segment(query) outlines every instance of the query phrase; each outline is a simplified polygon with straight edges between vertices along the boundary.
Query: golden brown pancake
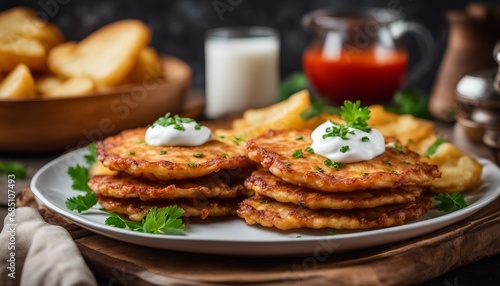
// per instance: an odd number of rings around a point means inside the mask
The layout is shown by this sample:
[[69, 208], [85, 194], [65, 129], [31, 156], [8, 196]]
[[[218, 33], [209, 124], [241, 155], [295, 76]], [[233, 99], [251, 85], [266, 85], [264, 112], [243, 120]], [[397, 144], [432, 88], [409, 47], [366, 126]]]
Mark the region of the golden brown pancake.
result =
[[119, 198], [138, 198], [142, 200], [171, 199], [207, 197], [208, 198], [233, 198], [239, 196], [246, 196], [251, 195], [251, 191], [247, 190], [243, 185], [243, 179], [229, 177], [225, 180], [220, 179], [213, 174], [193, 179], [162, 181], [154, 181], [128, 175], [124, 173], [120, 173], [116, 175], [100, 175], [91, 177], [88, 184], [91, 190], [98, 194], [105, 196]]
[[236, 213], [238, 203], [242, 199], [208, 199], [204, 198], [167, 200], [157, 200], [143, 201], [139, 199], [120, 199], [98, 195], [98, 202], [105, 210], [114, 212], [119, 214], [123, 214], [128, 216], [130, 220], [137, 221], [141, 221], [147, 214], [151, 208], [155, 206], [159, 208], [175, 205], [185, 210], [183, 217], [198, 217], [202, 218], [235, 215]]
[[247, 224], [251, 225], [256, 223], [266, 227], [275, 227], [282, 230], [301, 228], [307, 228], [320, 229], [324, 228], [343, 229], [362, 229], [379, 228], [400, 225], [418, 218], [428, 211], [432, 207], [432, 203], [428, 198], [423, 196], [419, 197], [414, 201], [405, 204], [387, 205], [369, 209], [333, 210], [324, 209], [318, 210], [313, 210], [296, 206], [290, 203], [282, 203], [256, 194], [255, 196], [246, 199], [239, 204], [238, 215], [246, 220]]
[[200, 146], [186, 147], [188, 146], [151, 146], [146, 144], [144, 140], [146, 128], [138, 128], [140, 129], [127, 130], [117, 135], [109, 137], [97, 144], [97, 152], [100, 160], [104, 166], [112, 170], [123, 171], [134, 176], [138, 176], [153, 180], [164, 180], [181, 179], [199, 177], [223, 170], [230, 169], [239, 170], [251, 167], [252, 163], [243, 155], [244, 151], [236, 146], [230, 146], [217, 140], [211, 140]]
[[349, 192], [341, 192], [335, 193], [318, 191], [307, 188], [289, 184], [269, 172], [263, 171], [254, 171], [250, 177], [245, 182], [245, 187], [254, 191], [257, 193], [283, 203], [292, 203], [299, 206], [311, 209], [322, 209], [320, 208], [334, 209], [372, 208], [383, 205], [392, 204], [401, 204], [414, 201], [426, 188], [415, 186], [399, 187], [392, 189], [369, 190], [371, 189]]
[[[440, 176], [437, 166], [428, 164], [420, 160], [420, 155], [403, 146], [401, 152], [392, 147], [387, 147], [384, 153], [370, 160], [346, 164], [339, 168], [330, 167], [325, 165], [326, 157], [316, 154], [310, 153], [305, 150], [312, 142], [310, 130], [299, 131], [295, 130], [270, 130], [266, 134], [248, 141], [246, 145], [247, 156], [252, 160], [259, 163], [275, 175], [289, 183], [327, 192], [347, 192], [368, 189], [394, 188], [408, 185], [429, 186], [433, 179]], [[291, 157], [295, 150], [302, 150], [303, 158], [298, 158]], [[394, 139], [387, 138], [385, 142], [390, 143], [398, 142]], [[302, 140], [295, 139], [302, 138]]]

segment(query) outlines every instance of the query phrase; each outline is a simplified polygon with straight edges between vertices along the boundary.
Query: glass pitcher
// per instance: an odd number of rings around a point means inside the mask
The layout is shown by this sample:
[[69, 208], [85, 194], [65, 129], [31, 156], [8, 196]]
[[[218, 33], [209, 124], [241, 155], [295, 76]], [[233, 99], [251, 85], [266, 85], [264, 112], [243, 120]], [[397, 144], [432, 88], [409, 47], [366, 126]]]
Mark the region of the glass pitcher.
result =
[[[315, 37], [303, 53], [303, 69], [311, 87], [316, 95], [335, 105], [342, 105], [345, 100], [360, 100], [363, 105], [390, 102], [395, 92], [400, 89], [406, 81], [419, 77], [428, 69], [434, 50], [434, 42], [430, 33], [422, 26], [416, 23], [404, 21], [397, 10], [373, 8], [368, 9], [347, 11], [329, 10], [317, 10], [305, 15], [302, 20], [302, 24], [313, 31]], [[421, 53], [420, 62], [408, 73], [408, 53], [400, 39], [407, 31], [419, 36], [417, 40]]]

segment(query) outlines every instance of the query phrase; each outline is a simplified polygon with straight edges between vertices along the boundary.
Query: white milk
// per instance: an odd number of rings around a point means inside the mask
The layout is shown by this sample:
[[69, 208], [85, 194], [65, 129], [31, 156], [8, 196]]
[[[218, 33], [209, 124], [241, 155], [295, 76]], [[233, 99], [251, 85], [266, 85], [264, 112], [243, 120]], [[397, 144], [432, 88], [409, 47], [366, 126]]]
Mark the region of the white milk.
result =
[[260, 108], [276, 102], [278, 98], [279, 70], [279, 40], [275, 37], [257, 37], [255, 38], [207, 38], [205, 45], [206, 81], [206, 104], [205, 115], [210, 118], [218, 117], [233, 112], [241, 111], [250, 108]]

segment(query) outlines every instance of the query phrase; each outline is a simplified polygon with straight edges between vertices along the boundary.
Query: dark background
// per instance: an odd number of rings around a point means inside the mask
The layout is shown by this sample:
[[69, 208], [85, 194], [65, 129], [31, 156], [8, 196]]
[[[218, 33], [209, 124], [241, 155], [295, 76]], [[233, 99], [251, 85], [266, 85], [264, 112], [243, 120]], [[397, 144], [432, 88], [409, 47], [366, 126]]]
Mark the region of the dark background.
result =
[[[136, 18], [145, 22], [154, 31], [151, 45], [161, 53], [175, 56], [187, 62], [193, 68], [194, 86], [204, 88], [204, 52], [203, 48], [204, 34], [210, 28], [225, 26], [252, 25], [270, 26], [279, 29], [281, 36], [281, 76], [285, 77], [294, 72], [302, 69], [301, 54], [310, 39], [311, 34], [300, 25], [300, 19], [307, 12], [315, 9], [327, 7], [339, 8], [350, 7], [360, 8], [365, 7], [382, 7], [387, 8], [392, 5], [400, 8], [407, 19], [421, 23], [432, 32], [436, 45], [435, 53], [423, 56], [432, 57], [432, 65], [422, 77], [411, 83], [409, 87], [416, 87], [426, 93], [430, 92], [448, 37], [448, 24], [445, 17], [446, 10], [463, 8], [471, 1], [461, 0], [415, 0], [411, 1], [389, 0], [358, 1], [338, 0], [323, 1], [319, 0], [211, 0], [135, 1], [109, 0], [105, 1], [93, 0], [86, 1], [70, 0], [1, 0], [0, 11], [16, 6], [28, 6], [34, 8], [40, 15], [61, 28], [67, 40], [80, 40], [103, 25], [125, 18]], [[418, 61], [420, 56], [415, 41], [409, 36], [404, 37], [410, 53], [410, 68]], [[499, 0], [482, 2], [500, 4]], [[220, 9], [228, 8], [225, 12], [217, 11], [216, 6]]]

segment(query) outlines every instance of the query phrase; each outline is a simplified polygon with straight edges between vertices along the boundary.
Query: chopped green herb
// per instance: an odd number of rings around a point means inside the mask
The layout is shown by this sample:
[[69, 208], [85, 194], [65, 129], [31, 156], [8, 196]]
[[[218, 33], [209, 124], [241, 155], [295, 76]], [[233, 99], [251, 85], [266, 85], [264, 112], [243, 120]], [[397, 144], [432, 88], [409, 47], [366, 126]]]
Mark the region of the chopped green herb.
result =
[[162, 149], [159, 153], [160, 155], [164, 155], [167, 154], [167, 151], [163, 150]]
[[335, 235], [337, 234], [335, 230], [331, 228], [326, 228], [325, 231], [326, 234], [331, 235]]
[[245, 139], [242, 137], [237, 136], [233, 136], [234, 138], [234, 142], [236, 145], [240, 145], [240, 142], [245, 142]]
[[325, 172], [324, 171], [321, 167], [317, 167], [316, 170], [317, 171], [321, 173]]
[[391, 166], [392, 164], [389, 160], [385, 159], [384, 161], [383, 159], [383, 163], [387, 165], [387, 166]]
[[347, 145], [343, 146], [342, 146], [339, 151], [342, 153], [348, 152], [347, 151], [351, 148]]
[[370, 141], [369, 137], [365, 136], [364, 135], [361, 139], [362, 142], [366, 142]]
[[287, 167], [285, 168], [290, 168], [291, 166], [290, 162], [289, 164], [288, 162], [285, 166]]
[[145, 145], [147, 143], [143, 140], [139, 140], [135, 143], [137, 144], [141, 144]]
[[300, 136], [296, 137], [296, 140], [302, 140], [305, 138], [303, 136]]
[[197, 123], [194, 127], [195, 130], [200, 130], [202, 126], [201, 124]]
[[90, 191], [91, 192], [87, 192], [85, 195], [81, 195], [74, 197], [68, 198], [65, 203], [67, 208], [70, 210], [75, 210], [79, 212], [80, 213], [91, 208], [96, 204], [97, 204], [97, 197], [95, 193]]
[[402, 147], [402, 145], [398, 143], [395, 143], [393, 146], [393, 148], [399, 152], [400, 153], [404, 154], [405, 152]]
[[411, 162], [407, 161], [402, 161], [403, 164], [407, 165], [411, 165]]
[[365, 176], [369, 174], [367, 172], [363, 172], [362, 171], [361, 176]]
[[193, 157], [200, 158], [204, 156], [202, 153], [195, 153], [194, 152]]
[[398, 174], [398, 172], [392, 169], [389, 171], [389, 172], [393, 174]]
[[134, 150], [130, 150], [129, 153], [131, 155], [136, 155], [136, 152]]
[[441, 202], [440, 204], [436, 206], [436, 209], [443, 212], [450, 213], [466, 207], [468, 206], [467, 202], [465, 200], [465, 196], [461, 193], [452, 193], [450, 194], [446, 193], [442, 193], [435, 196], [435, 199]]
[[295, 158], [303, 158], [303, 154], [302, 150], [298, 149], [300, 150], [296, 150], [292, 153], [292, 157]]
[[166, 115], [157, 119], [151, 126], [151, 128], [153, 128], [158, 125], [166, 127], [172, 125], [173, 125], [175, 130], [183, 131], [185, 130], [184, 125], [184, 123], [188, 123], [195, 122], [193, 119], [189, 118], [183, 118], [177, 115], [174, 115], [174, 117], [171, 117], [169, 112]]
[[198, 164], [194, 163], [188, 163], [189, 168], [190, 167], [194, 167], [192, 168], [198, 167]]
[[334, 126], [327, 127], [325, 131], [327, 133], [323, 134], [322, 138], [325, 139], [329, 137], [339, 137], [345, 140], [348, 140], [347, 134], [355, 135], [354, 131], [350, 130], [349, 130], [348, 126], [342, 124], [336, 123], [330, 120], [330, 121], [333, 125]]
[[345, 166], [343, 163], [335, 161], [336, 162], [331, 161], [330, 159], [326, 159], [324, 162], [324, 166], [325, 165], [329, 167], [337, 169], [341, 168]]
[[220, 135], [219, 138], [220, 139], [222, 140], [226, 138], [224, 135]]
[[314, 149], [310, 147], [306, 147], [304, 150], [312, 154], [314, 153]]
[[299, 235], [297, 235], [296, 238], [301, 238], [301, 236]]
[[228, 155], [225, 153], [224, 153], [219, 157], [224, 159], [227, 158]]
[[438, 137], [434, 143], [426, 150], [425, 155], [428, 156], [434, 155], [437, 149], [441, 144], [446, 142], [446, 140], [441, 137]]

